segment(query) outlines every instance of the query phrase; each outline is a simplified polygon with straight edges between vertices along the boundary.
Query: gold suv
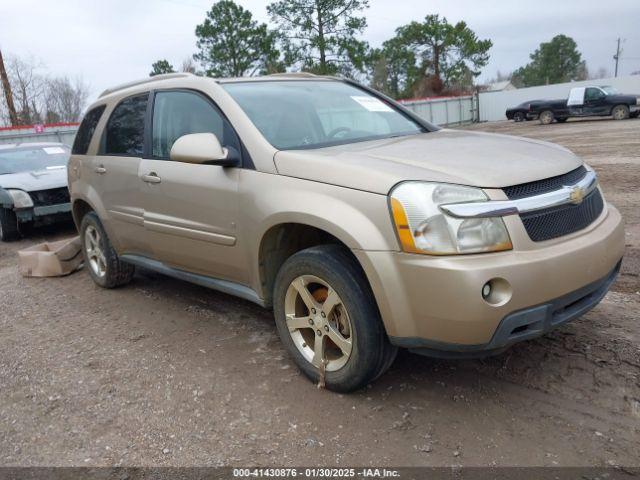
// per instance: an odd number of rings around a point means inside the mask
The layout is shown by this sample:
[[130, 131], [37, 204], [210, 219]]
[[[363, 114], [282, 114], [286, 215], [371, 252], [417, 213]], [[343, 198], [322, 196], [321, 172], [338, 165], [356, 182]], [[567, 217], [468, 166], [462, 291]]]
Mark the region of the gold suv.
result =
[[432, 357], [469, 357], [499, 353], [517, 341], [533, 338], [585, 313], [602, 299], [617, 274], [624, 249], [624, 232], [619, 212], [604, 201], [594, 171], [567, 149], [548, 143], [505, 136], [438, 129], [387, 97], [351, 81], [305, 74], [217, 80], [185, 74], [167, 74], [106, 90], [88, 111], [77, 134], [68, 170], [73, 215], [82, 239], [86, 264], [95, 283], [109, 289], [131, 281], [136, 265], [238, 296], [274, 310], [277, 329], [287, 350], [305, 375], [335, 391], [353, 391], [378, 377], [392, 364], [399, 346]]

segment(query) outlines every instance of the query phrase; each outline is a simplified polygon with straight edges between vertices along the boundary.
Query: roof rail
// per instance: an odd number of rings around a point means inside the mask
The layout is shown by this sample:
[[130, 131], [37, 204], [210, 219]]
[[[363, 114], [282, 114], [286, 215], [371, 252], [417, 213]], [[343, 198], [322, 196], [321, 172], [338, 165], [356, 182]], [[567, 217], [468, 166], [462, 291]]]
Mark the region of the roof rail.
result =
[[312, 78], [317, 77], [319, 76], [312, 73], [306, 72], [281, 72], [283, 73], [278, 73], [270, 74], [267, 76], [274, 77], [272, 76], [281, 77], [289, 77], [308, 78]]
[[135, 86], [141, 85], [161, 80], [176, 78], [181, 78], [190, 77], [194, 74], [187, 72], [179, 72], [177, 73], [173, 73], [161, 74], [146, 78], [121, 84], [114, 87], [109, 88], [103, 91], [99, 96], [99, 98], [115, 92], [121, 90]]

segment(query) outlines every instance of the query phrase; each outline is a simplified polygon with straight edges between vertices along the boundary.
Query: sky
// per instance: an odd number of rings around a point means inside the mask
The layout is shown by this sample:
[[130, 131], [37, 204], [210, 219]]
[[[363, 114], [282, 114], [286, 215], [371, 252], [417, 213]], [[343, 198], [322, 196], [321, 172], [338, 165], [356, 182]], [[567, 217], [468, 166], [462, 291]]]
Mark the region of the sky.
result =
[[[81, 78], [89, 85], [92, 99], [107, 87], [147, 76], [154, 61], [166, 57], [176, 68], [196, 51], [195, 26], [203, 21], [213, 0], [0, 0], [0, 48], [5, 57], [15, 55], [38, 62], [44, 72], [54, 75]], [[509, 72], [527, 63], [530, 55], [542, 41], [548, 41], [556, 34], [562, 33], [575, 39], [592, 73], [604, 66], [613, 76], [616, 41], [621, 36], [623, 50], [619, 73], [623, 75], [640, 70], [640, 0], [370, 0], [370, 7], [365, 13], [369, 24], [362, 37], [374, 47], [393, 36], [396, 28], [411, 21], [423, 19], [427, 14], [440, 13], [452, 23], [462, 20], [483, 39], [488, 37], [493, 42], [489, 63], [482, 72], [480, 80], [492, 79], [498, 71]], [[268, 23], [265, 0], [237, 0], [259, 20]]]

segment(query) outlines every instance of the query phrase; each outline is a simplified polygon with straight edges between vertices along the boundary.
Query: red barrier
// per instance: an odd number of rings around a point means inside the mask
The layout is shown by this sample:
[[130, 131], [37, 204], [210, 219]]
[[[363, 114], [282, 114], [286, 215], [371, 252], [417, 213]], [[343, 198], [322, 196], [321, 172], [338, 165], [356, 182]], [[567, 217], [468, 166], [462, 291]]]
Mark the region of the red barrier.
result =
[[81, 124], [77, 122], [58, 122], [56, 123], [44, 124], [30, 125], [26, 125], [6, 127], [0, 127], [0, 131], [23, 130], [27, 129], [31, 129], [35, 131], [39, 130], [38, 126], [39, 127], [46, 129], [66, 127], [76, 127]]

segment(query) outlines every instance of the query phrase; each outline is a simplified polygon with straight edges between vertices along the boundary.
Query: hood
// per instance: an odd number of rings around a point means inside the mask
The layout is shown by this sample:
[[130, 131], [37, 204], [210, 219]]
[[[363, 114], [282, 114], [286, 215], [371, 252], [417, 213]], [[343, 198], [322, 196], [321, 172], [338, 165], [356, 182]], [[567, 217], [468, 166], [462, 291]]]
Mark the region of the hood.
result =
[[402, 181], [419, 180], [451, 183], [488, 188], [499, 188], [538, 180], [563, 174], [580, 166], [583, 162], [567, 149], [550, 143], [512, 136], [444, 129], [430, 133], [309, 150], [278, 151], [274, 157], [279, 174], [383, 194], [387, 194], [393, 186]]
[[618, 102], [625, 103], [633, 104], [638, 102], [638, 99], [640, 99], [640, 95], [626, 94], [613, 94], [608, 96], [609, 102], [612, 103]]
[[19, 189], [29, 192], [63, 187], [67, 186], [67, 171], [66, 167], [58, 167], [48, 170], [42, 170], [0, 175], [0, 187], [6, 189]]

